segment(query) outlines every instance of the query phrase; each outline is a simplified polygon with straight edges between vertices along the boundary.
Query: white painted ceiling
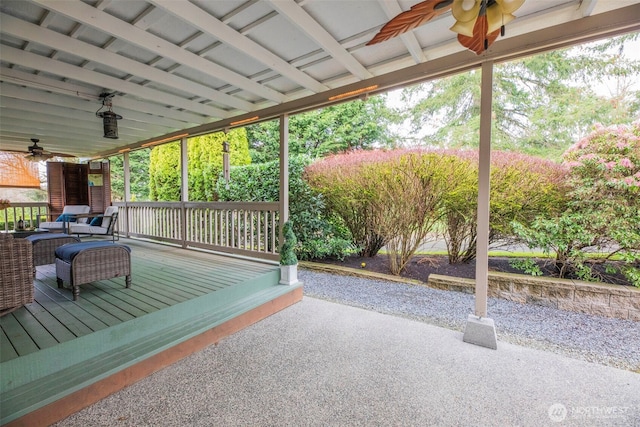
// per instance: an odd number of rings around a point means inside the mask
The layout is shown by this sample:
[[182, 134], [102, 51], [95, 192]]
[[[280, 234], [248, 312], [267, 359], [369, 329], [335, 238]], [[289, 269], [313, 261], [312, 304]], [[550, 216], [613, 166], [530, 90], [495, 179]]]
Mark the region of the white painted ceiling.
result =
[[[36, 137], [44, 149], [88, 158], [188, 131], [191, 135], [213, 129], [223, 129], [239, 119], [256, 116], [262, 119], [327, 104], [329, 96], [377, 83], [376, 92], [476, 65], [484, 59], [501, 59], [519, 52], [535, 52], [537, 44], [561, 42], [637, 30], [640, 24], [640, 0], [528, 0], [516, 13], [517, 19], [507, 25], [506, 32], [481, 58], [461, 47], [449, 27], [455, 22], [450, 12], [400, 37], [372, 46], [365, 45], [387, 21], [419, 2], [415, 0], [97, 0], [0, 0], [0, 150], [25, 150]], [[101, 107], [100, 93], [113, 93], [113, 111], [124, 118], [118, 121], [119, 139], [103, 138], [102, 120], [95, 114]]]

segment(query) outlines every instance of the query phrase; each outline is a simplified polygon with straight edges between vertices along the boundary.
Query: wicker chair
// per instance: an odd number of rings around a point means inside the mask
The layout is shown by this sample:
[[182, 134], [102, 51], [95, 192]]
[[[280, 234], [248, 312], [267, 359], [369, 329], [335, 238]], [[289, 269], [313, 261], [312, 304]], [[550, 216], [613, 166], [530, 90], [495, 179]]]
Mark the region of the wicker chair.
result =
[[131, 288], [131, 263], [130, 248], [124, 245], [103, 241], [88, 242], [67, 244], [56, 248], [55, 253], [56, 272], [58, 287], [62, 289], [64, 280], [71, 283], [74, 302], [78, 299], [80, 291], [79, 285], [96, 281], [125, 276], [125, 288]]
[[51, 264], [55, 263], [55, 249], [60, 246], [70, 243], [78, 243], [81, 241], [79, 238], [65, 234], [59, 233], [44, 233], [25, 237], [25, 240], [30, 241], [33, 247], [33, 262], [34, 270], [36, 266]]
[[15, 239], [8, 233], [0, 233], [0, 316], [4, 315], [26, 304], [33, 302], [34, 290], [33, 277], [33, 250], [31, 242], [23, 239]]

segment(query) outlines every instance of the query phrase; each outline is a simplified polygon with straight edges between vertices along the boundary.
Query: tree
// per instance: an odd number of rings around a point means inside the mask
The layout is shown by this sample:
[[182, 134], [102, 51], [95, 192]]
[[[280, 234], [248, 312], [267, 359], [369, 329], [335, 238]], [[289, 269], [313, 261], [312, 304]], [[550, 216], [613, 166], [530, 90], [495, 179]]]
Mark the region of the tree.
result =
[[188, 163], [189, 197], [190, 201], [211, 201], [217, 199], [216, 190], [216, 185], [223, 168], [223, 142], [229, 142], [229, 160], [230, 166], [239, 166], [251, 163], [246, 131], [243, 127], [231, 130], [227, 133], [219, 132], [188, 139]]
[[[356, 100], [291, 116], [289, 120], [289, 150], [291, 155], [306, 154], [315, 158], [343, 151], [357, 149], [367, 149], [375, 147], [388, 147], [394, 145], [395, 137], [389, 129], [388, 124], [399, 122], [399, 116], [386, 106], [384, 96], [373, 96], [365, 100]], [[279, 151], [279, 122], [275, 120], [246, 127], [247, 128], [252, 160], [255, 164], [278, 159]]]
[[[133, 201], [149, 201], [149, 167], [150, 149], [140, 149], [142, 150], [130, 151], [129, 156], [131, 199]], [[112, 200], [116, 201], [124, 201], [124, 161], [122, 155], [109, 157], [111, 176]]]
[[[553, 51], [519, 60], [496, 65], [494, 73], [493, 118], [492, 141], [494, 149], [517, 150], [556, 158], [575, 140], [584, 135], [594, 122], [615, 123], [629, 123], [640, 113], [640, 91], [629, 84], [639, 79], [640, 61], [628, 59], [623, 54], [627, 46], [626, 42], [638, 38], [638, 34], [614, 38], [606, 42]], [[480, 70], [467, 72], [405, 89], [402, 98], [408, 104], [402, 113], [409, 115], [413, 133], [426, 133], [422, 142], [428, 145], [451, 147], [477, 147], [480, 118]], [[617, 88], [609, 97], [597, 93], [594, 89], [613, 77]]]
[[[228, 134], [221, 132], [189, 138], [187, 142], [189, 197], [190, 201], [212, 201], [217, 199], [216, 185], [222, 171], [223, 155], [223, 141], [229, 142], [230, 160], [230, 166], [246, 165], [250, 163], [248, 145], [245, 128], [232, 129]], [[151, 151], [149, 168], [150, 180], [150, 196], [151, 200], [172, 201], [180, 201], [180, 142], [174, 142], [155, 147]]]
[[171, 143], [158, 146], [151, 148], [149, 168], [149, 191], [150, 199], [154, 201], [179, 201], [181, 192], [180, 179], [181, 175], [180, 162], [180, 142], [173, 142]]

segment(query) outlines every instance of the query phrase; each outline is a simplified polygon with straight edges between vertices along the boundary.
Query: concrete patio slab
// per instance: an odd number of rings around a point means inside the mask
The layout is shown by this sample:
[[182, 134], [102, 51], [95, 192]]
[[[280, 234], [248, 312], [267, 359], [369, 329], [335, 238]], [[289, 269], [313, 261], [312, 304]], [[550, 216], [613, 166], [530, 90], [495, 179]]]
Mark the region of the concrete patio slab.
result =
[[426, 425], [539, 426], [640, 426], [640, 374], [500, 342], [497, 351], [464, 343], [462, 333], [402, 318], [306, 297], [303, 301], [256, 324], [135, 384], [60, 422], [57, 426], [155, 425], [160, 426], [392, 426]]

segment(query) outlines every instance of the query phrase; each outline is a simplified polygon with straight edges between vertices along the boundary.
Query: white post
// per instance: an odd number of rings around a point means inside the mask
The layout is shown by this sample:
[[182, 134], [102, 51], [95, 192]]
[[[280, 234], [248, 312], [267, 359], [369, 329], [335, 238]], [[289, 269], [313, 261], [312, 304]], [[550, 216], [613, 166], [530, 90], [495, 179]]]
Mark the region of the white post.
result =
[[280, 241], [282, 241], [282, 225], [289, 219], [289, 170], [288, 166], [289, 156], [289, 152], [288, 141], [289, 143], [288, 130], [289, 116], [286, 114], [280, 116], [280, 145], [279, 149], [280, 171], [279, 207], [280, 213]]
[[183, 137], [180, 142], [180, 146], [181, 154], [180, 159], [181, 181], [181, 201], [185, 202], [189, 201], [188, 184], [188, 149], [187, 138]]
[[[289, 118], [286, 113], [280, 117], [280, 140], [279, 155], [280, 177], [279, 200], [279, 209], [280, 213], [279, 220], [279, 244], [281, 247], [283, 240], [283, 225], [289, 220], [289, 169], [288, 165], [289, 161], [288, 144], [288, 126]], [[288, 285], [295, 285], [299, 283], [297, 277], [297, 265], [280, 265], [281, 277], [279, 284]]]
[[123, 170], [124, 180], [124, 201], [128, 203], [131, 199], [131, 194], [130, 171], [130, 152], [123, 152], [123, 166], [124, 172]]
[[187, 218], [185, 206], [185, 202], [189, 202], [188, 181], [188, 149], [187, 137], [182, 137], [180, 143], [180, 160], [181, 182], [181, 198], [180, 221], [180, 234], [183, 248], [187, 246], [186, 240], [192, 237], [187, 235]]
[[[124, 212], [119, 212], [118, 217], [118, 225], [123, 223], [124, 232], [125, 236], [129, 238], [129, 226], [128, 221], [129, 215], [128, 208], [128, 204], [131, 200], [130, 158], [130, 152], [123, 152], [123, 169], [124, 185], [124, 197], [125, 207]], [[118, 234], [120, 235], [121, 231], [118, 228]]]
[[488, 273], [489, 218], [490, 188], [490, 159], [491, 141], [492, 85], [493, 61], [487, 61], [482, 63], [481, 104], [481, 115], [480, 128], [478, 194], [477, 223], [477, 235], [475, 291], [475, 315], [469, 315], [463, 339], [464, 341], [493, 349], [497, 349], [497, 339], [493, 320], [486, 317], [487, 313]]

